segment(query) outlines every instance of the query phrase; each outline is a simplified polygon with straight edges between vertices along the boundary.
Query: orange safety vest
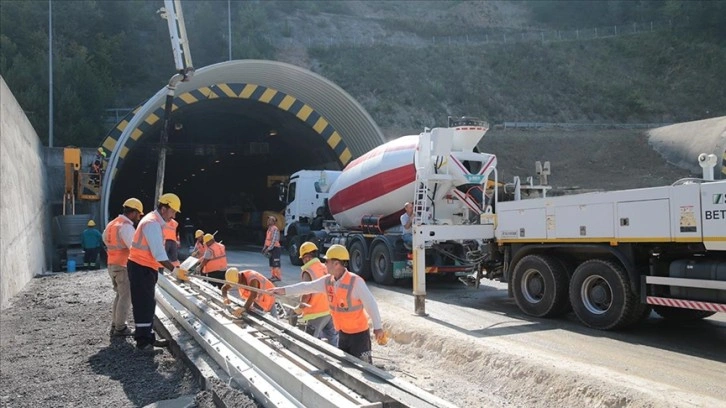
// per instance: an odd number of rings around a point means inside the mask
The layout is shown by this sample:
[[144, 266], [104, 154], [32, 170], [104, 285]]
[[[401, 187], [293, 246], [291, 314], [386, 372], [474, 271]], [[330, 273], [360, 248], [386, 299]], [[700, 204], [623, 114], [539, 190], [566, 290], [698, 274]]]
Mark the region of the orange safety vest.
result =
[[143, 217], [137, 226], [129, 253], [129, 260], [152, 269], [157, 270], [162, 266], [154, 257], [148, 244], [148, 242], [143, 232], [143, 227], [148, 223], [157, 222], [162, 229], [165, 224], [163, 218], [159, 215], [157, 211], [152, 211]]
[[[253, 270], [245, 270], [240, 273], [245, 276], [247, 282], [247, 286], [253, 286], [254, 282], [260, 282], [260, 288], [264, 290], [271, 290], [275, 288], [275, 285], [271, 282], [263, 275]], [[256, 304], [265, 311], [268, 312], [273, 308], [275, 301], [274, 297], [270, 295], [258, 293], [254, 303]], [[241, 298], [248, 299], [253, 292], [246, 289], [240, 288], [238, 290]]]
[[225, 246], [219, 243], [215, 242], [210, 246], [207, 247], [212, 251], [212, 257], [207, 261], [202, 272], [207, 273], [218, 271], [226, 271], [227, 267], [227, 260], [226, 255]]
[[[324, 293], [311, 294], [308, 304], [311, 306], [302, 308], [303, 311], [301, 321], [307, 321], [330, 314], [330, 308]], [[324, 265], [316, 258], [315, 258], [303, 266], [301, 277], [306, 273], [310, 274], [312, 280], [315, 280], [327, 275], [327, 270]]]
[[197, 257], [202, 257], [206, 249], [204, 244], [200, 241], [199, 241], [197, 242], [196, 243], [193, 252], [195, 252], [197, 253]]
[[[277, 225], [273, 225], [267, 229], [265, 243], [264, 245], [266, 249], [268, 247], [272, 244], [273, 232], [278, 230]], [[280, 247], [279, 237], [278, 233], [278, 238], [274, 245], [276, 247]]]
[[132, 221], [126, 217], [120, 215], [108, 224], [104, 233], [104, 241], [107, 247], [107, 254], [108, 258], [107, 263], [110, 265], [117, 265], [126, 267], [130, 250], [125, 244], [121, 237], [120, 231], [122, 226], [125, 224], [133, 225]]
[[325, 281], [325, 290], [333, 322], [336, 330], [344, 333], [351, 334], [359, 333], [368, 329], [368, 318], [361, 301], [352, 297], [353, 286], [357, 280], [362, 278], [346, 270], [346, 271], [338, 282], [338, 287], [334, 286], [335, 278], [330, 274]]
[[178, 242], [178, 236], [177, 232], [178, 222], [172, 218], [168, 222], [164, 224], [162, 229], [164, 241], [170, 240]]

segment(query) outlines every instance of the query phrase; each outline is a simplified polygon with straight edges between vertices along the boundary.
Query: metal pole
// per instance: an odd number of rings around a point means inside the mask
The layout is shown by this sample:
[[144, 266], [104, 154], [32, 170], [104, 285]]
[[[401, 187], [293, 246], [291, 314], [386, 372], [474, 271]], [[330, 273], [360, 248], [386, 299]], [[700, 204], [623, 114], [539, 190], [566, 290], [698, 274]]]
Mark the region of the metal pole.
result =
[[167, 94], [165, 104], [164, 118], [161, 133], [159, 148], [159, 154], [157, 172], [157, 178], [155, 191], [154, 204], [155, 206], [163, 192], [164, 186], [165, 165], [166, 157], [166, 147], [168, 140], [168, 134], [170, 126], [170, 120], [173, 101], [175, 93], [175, 82], [173, 86], [172, 84], [174, 80], [173, 78], [167, 86]]
[[53, 31], [52, 26], [52, 1], [50, 0], [48, 2], [49, 18], [49, 49], [48, 53], [49, 65], [49, 115], [48, 119], [49, 123], [49, 147], [53, 147], [54, 138], [53, 131], [54, 126], [53, 119], [53, 51], [53, 47], [52, 46], [53, 42], [52, 35]]
[[231, 0], [227, 0], [228, 6], [228, 52], [229, 56], [228, 60], [231, 61], [232, 59], [232, 48], [231, 27]]

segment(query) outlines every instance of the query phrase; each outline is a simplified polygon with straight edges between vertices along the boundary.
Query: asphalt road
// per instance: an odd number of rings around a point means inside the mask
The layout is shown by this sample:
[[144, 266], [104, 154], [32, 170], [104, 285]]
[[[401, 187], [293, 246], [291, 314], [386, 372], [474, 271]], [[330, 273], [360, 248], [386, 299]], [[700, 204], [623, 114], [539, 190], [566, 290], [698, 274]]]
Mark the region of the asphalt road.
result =
[[[572, 313], [560, 319], [535, 319], [521, 313], [513, 300], [508, 298], [505, 286], [495, 282], [486, 282], [477, 290], [455, 283], [430, 283], [427, 288], [426, 317], [413, 316], [413, 300], [410, 281], [405, 285], [386, 287], [369, 283], [384, 316], [400, 316], [430, 325], [432, 329], [453, 330], [489, 347], [547, 365], [574, 371], [662, 397], [676, 405], [720, 406], [726, 405], [726, 315], [718, 314], [705, 320], [683, 324], [671, 324], [653, 313], [646, 321], [628, 331], [606, 332], [590, 329], [581, 325]], [[244, 269], [253, 269], [269, 276], [268, 260], [259, 253], [260, 247], [248, 247], [228, 251], [229, 264]], [[299, 268], [290, 264], [287, 254], [283, 254], [282, 267], [284, 280], [277, 286], [299, 282]]]

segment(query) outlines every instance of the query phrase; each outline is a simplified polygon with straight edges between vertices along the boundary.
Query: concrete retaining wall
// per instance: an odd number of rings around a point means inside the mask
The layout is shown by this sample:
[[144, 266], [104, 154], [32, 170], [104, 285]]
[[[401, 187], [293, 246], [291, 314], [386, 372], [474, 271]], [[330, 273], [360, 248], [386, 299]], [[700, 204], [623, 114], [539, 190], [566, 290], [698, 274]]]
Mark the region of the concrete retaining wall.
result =
[[649, 142], [654, 149], [670, 163], [690, 171], [695, 175], [702, 175], [702, 170], [696, 159], [700, 153], [714, 154], [720, 159], [714, 170], [715, 179], [726, 179], [726, 117], [718, 117], [704, 120], [682, 123], [653, 129], [648, 132]]
[[50, 244], [50, 217], [45, 166], [43, 162], [43, 148], [35, 131], [4, 80], [0, 76], [0, 309], [6, 308], [9, 304], [10, 298], [19, 292], [30, 280], [34, 275], [42, 273], [47, 270]]

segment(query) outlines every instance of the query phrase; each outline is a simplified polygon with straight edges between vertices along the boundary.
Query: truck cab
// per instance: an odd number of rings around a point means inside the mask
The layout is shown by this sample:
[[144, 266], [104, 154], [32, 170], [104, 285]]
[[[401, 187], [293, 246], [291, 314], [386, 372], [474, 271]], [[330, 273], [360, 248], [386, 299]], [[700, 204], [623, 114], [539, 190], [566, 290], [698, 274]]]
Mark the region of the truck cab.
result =
[[[327, 211], [326, 201], [329, 197], [330, 187], [341, 173], [340, 171], [326, 170], [302, 170], [291, 175], [284, 192], [286, 207], [284, 212], [285, 218], [284, 234], [286, 241], [291, 262], [295, 265], [299, 264], [298, 253], [301, 237], [316, 229], [322, 228], [322, 222], [326, 215]], [[320, 224], [320, 228], [315, 228], [315, 224]]]

